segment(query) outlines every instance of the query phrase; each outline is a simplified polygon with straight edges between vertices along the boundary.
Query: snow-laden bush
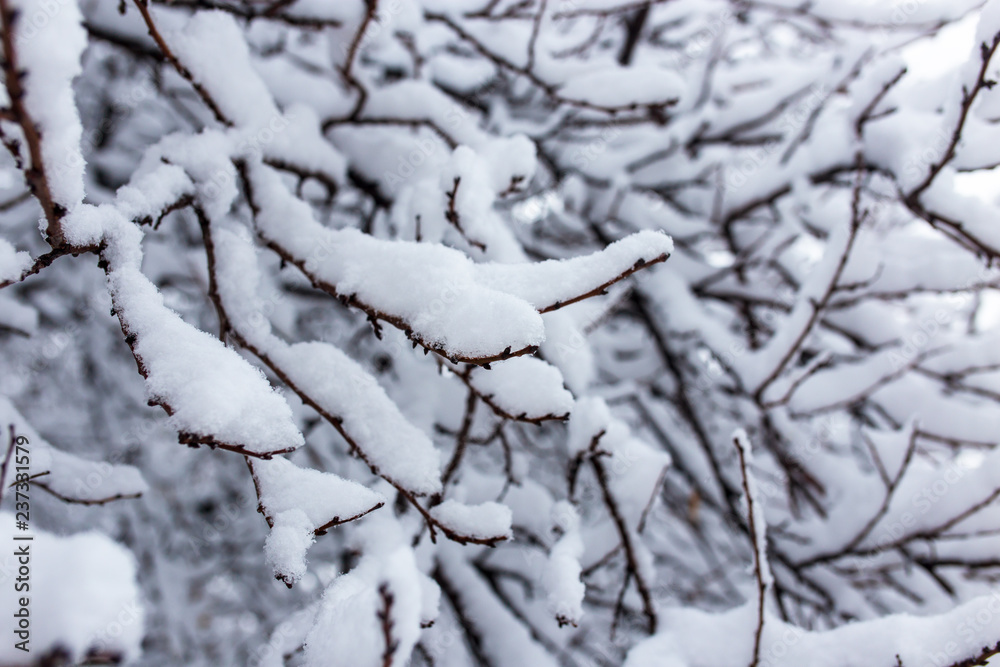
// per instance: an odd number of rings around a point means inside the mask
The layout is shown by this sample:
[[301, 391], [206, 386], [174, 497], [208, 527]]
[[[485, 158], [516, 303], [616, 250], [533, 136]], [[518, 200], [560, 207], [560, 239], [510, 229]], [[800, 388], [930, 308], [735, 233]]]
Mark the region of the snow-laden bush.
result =
[[[65, 586], [38, 587], [33, 653], [0, 645], [0, 664], [134, 660], [148, 665], [416, 665], [565, 666], [976, 665], [1000, 650], [1000, 452], [1000, 298], [1000, 208], [993, 169], [1000, 161], [999, 2], [814, 0], [0, 0], [3, 52], [0, 135], [8, 154], [0, 168], [0, 424], [5, 439], [30, 441], [32, 523], [62, 535], [96, 528], [128, 547], [136, 561], [98, 534], [42, 539], [73, 575]], [[3, 467], [4, 508], [14, 511], [14, 466]], [[74, 547], [81, 563], [110, 557], [118, 566], [74, 571]], [[93, 592], [60, 602], [44, 596], [79, 587]], [[2, 596], [13, 596], [7, 557]]]

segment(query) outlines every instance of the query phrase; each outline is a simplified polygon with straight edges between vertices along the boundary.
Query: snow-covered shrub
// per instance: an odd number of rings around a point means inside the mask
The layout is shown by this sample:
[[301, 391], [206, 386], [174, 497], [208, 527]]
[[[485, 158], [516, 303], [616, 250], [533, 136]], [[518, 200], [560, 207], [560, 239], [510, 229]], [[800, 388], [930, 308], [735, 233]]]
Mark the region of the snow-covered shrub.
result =
[[[4, 660], [133, 660], [146, 665], [460, 665], [523, 666], [968, 665], [998, 653], [1000, 342], [997, 283], [999, 123], [1000, 1], [504, 0], [0, 0], [3, 54], [0, 132], [7, 154], [0, 170], [0, 425], [3, 437], [32, 443], [32, 521], [58, 535], [97, 529], [130, 549], [136, 561], [101, 536], [47, 537], [52, 559], [80, 540], [83, 564], [108, 553], [115, 571], [81, 569], [77, 581], [99, 580], [93, 610], [35, 619], [37, 652]], [[125, 602], [137, 610], [120, 637], [106, 638], [109, 615]]]

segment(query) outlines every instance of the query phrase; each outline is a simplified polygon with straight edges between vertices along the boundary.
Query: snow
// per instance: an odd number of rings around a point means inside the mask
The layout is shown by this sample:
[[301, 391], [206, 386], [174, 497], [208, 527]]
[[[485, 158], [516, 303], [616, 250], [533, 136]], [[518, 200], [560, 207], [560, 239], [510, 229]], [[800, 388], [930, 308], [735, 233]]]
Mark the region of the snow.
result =
[[[427, 579], [418, 568], [413, 549], [401, 542], [403, 535], [395, 518], [375, 516], [361, 528], [359, 538], [365, 554], [353, 570], [336, 578], [324, 594], [313, 626], [306, 638], [304, 656], [308, 667], [402, 667], [408, 663], [412, 651], [420, 635], [420, 623], [434, 594], [425, 592]], [[380, 614], [384, 614], [393, 646], [387, 646], [385, 632]], [[391, 660], [384, 659], [390, 652]]]
[[518, 357], [491, 365], [491, 370], [476, 368], [469, 374], [469, 382], [478, 394], [508, 415], [529, 419], [537, 419], [553, 416], [566, 417], [573, 406], [573, 395], [564, 388], [562, 376], [558, 369], [537, 358], [529, 357]]
[[576, 321], [575, 315], [580, 312], [580, 308], [570, 308], [544, 313], [543, 320], [546, 331], [546, 338], [541, 347], [542, 355], [561, 371], [566, 385], [571, 391], [579, 395], [586, 392], [596, 373], [595, 360], [592, 348], [585, 337], [584, 327]]
[[269, 357], [287, 373], [289, 380], [328, 412], [342, 419], [345, 431], [349, 434], [377, 473], [419, 495], [435, 493], [440, 490], [440, 456], [426, 435], [406, 420], [372, 376], [340, 350], [329, 344], [310, 342], [268, 350]]
[[686, 87], [684, 81], [673, 71], [661, 68], [645, 66], [622, 67], [606, 66], [581, 73], [570, 78], [558, 88], [558, 94], [562, 98], [608, 108], [624, 108], [641, 105], [664, 105], [676, 103]]
[[[0, 598], [0, 629], [6, 637], [0, 648], [0, 663], [21, 665], [26, 655], [42, 655], [57, 648], [67, 650], [69, 662], [78, 663], [91, 651], [119, 654], [128, 662], [136, 659], [140, 654], [145, 614], [137, 582], [138, 567], [131, 552], [101, 533], [90, 531], [67, 536], [59, 536], [38, 529], [33, 524], [30, 532], [15, 531], [15, 516], [5, 511], [0, 516], [0, 537], [6, 545], [0, 564], [8, 590]], [[19, 601], [22, 596], [29, 598], [30, 628], [29, 654], [15, 648], [15, 614], [20, 608]], [[14, 591], [14, 577], [22, 563], [15, 552], [22, 545], [28, 548], [30, 573], [26, 588], [19, 593]], [[31, 540], [15, 541], [30, 534]]]
[[581, 579], [581, 569], [580, 560], [584, 553], [584, 544], [580, 534], [579, 517], [574, 507], [566, 501], [560, 501], [553, 506], [552, 514], [557, 526], [562, 530], [562, 536], [550, 550], [544, 574], [545, 587], [548, 592], [547, 600], [549, 609], [561, 624], [568, 623], [576, 626], [582, 617], [585, 586]]
[[331, 21], [338, 21], [346, 24], [359, 23], [363, 14], [363, 4], [358, 2], [329, 3], [324, 0], [299, 0], [286, 8], [288, 15], [303, 18], [313, 18]]
[[477, 207], [489, 208], [496, 196], [507, 191], [515, 180], [523, 186], [533, 177], [537, 165], [535, 144], [524, 135], [518, 134], [510, 137], [494, 139], [481, 143], [476, 150], [467, 145], [460, 145], [453, 152], [440, 177], [440, 186], [443, 191], [451, 191], [455, 177], [463, 182], [458, 190], [456, 200], [457, 208], [463, 213], [475, 211]]
[[276, 577], [282, 579], [288, 586], [300, 581], [306, 572], [307, 564], [305, 558], [306, 552], [314, 541], [314, 532], [313, 523], [302, 509], [294, 508], [274, 514], [272, 528], [265, 542], [264, 551], [267, 562], [271, 565]]
[[[155, 219], [163, 210], [186, 195], [194, 196], [194, 186], [184, 169], [177, 165], [163, 164], [156, 155], [154, 165], [150, 168], [147, 164], [141, 165], [128, 183], [116, 191], [115, 205], [124, 217], [133, 220], [141, 220], [145, 218]], [[154, 162], [147, 157], [146, 162]]]
[[494, 502], [486, 502], [476, 505], [467, 505], [453, 499], [449, 499], [430, 509], [431, 516], [439, 523], [450, 530], [461, 535], [484, 540], [503, 538], [509, 539], [512, 535], [511, 525], [512, 519], [511, 510], [505, 505]]
[[[36, 486], [40, 486], [65, 499], [83, 502], [100, 502], [121, 498], [135, 498], [148, 491], [148, 486], [138, 469], [130, 465], [91, 461], [55, 448], [45, 441], [31, 426], [6, 397], [0, 396], [0, 423], [3, 427], [14, 426], [17, 434], [26, 436], [30, 444], [31, 475], [39, 477], [32, 482]], [[0, 486], [9, 487], [15, 478], [15, 466], [9, 466], [5, 479], [0, 480]]]
[[303, 445], [303, 439], [293, 421], [291, 411], [284, 399], [272, 388], [262, 373], [217, 339], [188, 325], [164, 305], [162, 295], [137, 268], [124, 267], [108, 273], [109, 289], [127, 335], [135, 335], [133, 349], [142, 362], [146, 375], [146, 394], [149, 399], [170, 406], [169, 424], [183, 434], [191, 434], [199, 441], [237, 447], [253, 455], [268, 455], [291, 450]]
[[612, 475], [610, 487], [616, 498], [621, 512], [631, 525], [638, 529], [644, 513], [657, 496], [666, 469], [671, 463], [671, 457], [665, 452], [651, 446], [642, 439], [633, 435], [627, 424], [617, 418], [611, 424], [606, 434], [600, 441], [600, 450], [610, 453], [610, 459], [605, 459], [605, 467]]
[[976, 31], [976, 41], [973, 53], [978, 55], [979, 45], [983, 43], [991, 44], [995, 35], [1000, 34], [1000, 3], [995, 0], [989, 0], [982, 7], [979, 13]]
[[320, 119], [314, 109], [302, 104], [296, 104], [289, 107], [283, 115], [270, 117], [265, 126], [247, 133], [246, 137], [237, 147], [237, 151], [242, 146], [251, 151], [260, 150], [266, 159], [282, 164], [293, 165], [308, 172], [327, 175], [335, 184], [342, 185], [347, 181], [347, 162], [345, 157], [322, 136]]
[[220, 10], [195, 12], [181, 29], [164, 31], [164, 38], [177, 58], [191, 74], [195, 83], [204, 86], [220, 109], [224, 117], [240, 126], [263, 127], [279, 113], [264, 82], [253, 69], [250, 63], [250, 56], [245, 37], [232, 16]]
[[257, 217], [258, 231], [265, 240], [302, 262], [303, 268], [318, 280], [335, 287], [337, 293], [354, 298], [408, 328], [429, 345], [442, 348], [445, 354], [468, 358], [500, 356], [506, 348], [516, 351], [538, 344], [544, 337], [543, 326], [539, 315], [530, 305], [508, 294], [482, 286], [473, 280], [474, 266], [465, 254], [444, 247], [401, 241], [385, 241], [373, 238], [353, 229], [336, 231], [325, 228], [315, 221], [308, 206], [293, 197], [274, 175], [259, 168], [252, 171], [251, 179], [260, 210]]
[[[76, 0], [63, 0], [54, 8], [50, 0], [16, 0], [11, 2], [11, 8], [19, 11], [21, 19], [16, 23], [14, 37], [19, 65], [27, 74], [22, 80], [25, 91], [23, 103], [27, 112], [37, 127], [42, 138], [42, 159], [53, 200], [69, 211], [82, 202], [84, 197], [84, 162], [80, 149], [82, 127], [73, 96], [72, 81], [81, 71], [80, 60], [88, 39]], [[75, 243], [72, 227], [66, 227], [67, 239]]]
[[265, 305], [257, 293], [260, 276], [255, 251], [251, 242], [240, 233], [240, 228], [213, 223], [213, 234], [216, 248], [219, 293], [230, 317], [230, 324], [272, 364], [281, 369], [291, 386], [309, 397], [322, 412], [338, 419], [367, 462], [386, 478], [417, 495], [436, 493], [440, 490], [440, 456], [427, 435], [408, 421], [374, 378], [361, 366], [333, 345], [319, 342], [307, 342], [288, 345], [272, 334], [270, 322], [263, 309]]
[[850, 251], [853, 241], [850, 221], [842, 221], [832, 230], [822, 260], [813, 270], [801, 288], [792, 311], [776, 335], [772, 336], [762, 348], [741, 364], [741, 373], [745, 383], [751, 392], [759, 390], [775, 376], [786, 368], [789, 361], [788, 352], [800, 337], [808, 334], [816, 307], [836, 282], [842, 269], [841, 258]]
[[586, 396], [577, 400], [570, 415], [567, 442], [568, 455], [572, 458], [581, 457], [588, 451], [598, 435], [597, 450], [605, 455], [600, 458], [609, 480], [609, 486], [619, 511], [630, 530], [637, 530], [647, 509], [655, 498], [667, 467], [671, 464], [671, 458], [666, 452], [652, 447], [639, 437], [635, 436], [627, 423], [613, 415], [603, 397]]
[[513, 179], [518, 178], [525, 184], [529, 182], [534, 174], [537, 166], [536, 153], [537, 149], [533, 141], [523, 134], [515, 134], [511, 136], [494, 139], [484, 145], [480, 146], [478, 152], [486, 163], [492, 189], [498, 195], [509, 188]]
[[28, 335], [32, 335], [37, 332], [39, 315], [37, 310], [19, 300], [14, 299], [6, 295], [0, 295], [0, 328], [7, 328]]
[[[486, 18], [459, 0], [379, 3], [348, 75], [341, 68], [366, 12], [365, 1], [305, 0], [221, 12], [159, 2], [152, 15], [195, 83], [195, 91], [162, 60], [151, 75], [143, 51], [157, 48], [131, 5], [123, 17], [105, 0], [85, 0], [91, 43], [76, 92], [87, 124], [99, 121], [105, 102], [139, 79], [155, 96], [104, 129], [108, 145], [88, 143], [90, 203], [86, 203], [73, 82], [87, 38], [73, 0], [7, 0], [22, 16], [18, 53], [70, 241], [98, 249], [114, 308], [145, 381], [145, 397], [163, 406], [183, 442], [217, 444], [245, 454], [270, 534], [259, 540], [227, 540], [226, 563], [261, 563], [301, 591], [280, 599], [212, 566], [179, 568], [169, 549], [148, 551], [150, 536], [181, 525], [172, 502], [116, 503], [157, 597], [157, 622], [146, 642], [153, 662], [241, 662], [247, 638], [270, 637], [268, 664], [404, 666], [421, 639], [428, 664], [525, 665], [606, 662], [639, 667], [748, 665], [757, 626], [755, 577], [736, 562], [749, 541], [728, 513], [741, 482], [733, 460], [741, 456], [756, 559], [769, 585], [768, 542], [777, 558], [787, 617], [824, 631], [805, 631], [767, 615], [759, 665], [954, 664], [995, 642], [999, 595], [933, 617], [879, 616], [897, 611], [942, 612], [989, 588], [988, 565], [997, 553], [995, 497], [1000, 486], [998, 291], [971, 244], [1000, 249], [995, 181], [998, 90], [985, 90], [968, 117], [957, 156], [914, 201], [905, 198], [943, 154], [984, 41], [1000, 29], [1000, 0], [750, 2], [738, 16], [726, 1], [652, 3], [630, 66], [613, 65], [636, 0], [482, 3]], [[98, 363], [111, 343], [125, 353], [112, 319], [77, 321], [100, 274], [86, 260], [66, 258], [0, 297], [0, 334], [9, 345], [17, 398], [52, 433], [104, 438], [136, 416], [134, 369]], [[3, 398], [0, 417], [31, 437], [38, 485], [65, 497], [94, 503], [149, 491], [137, 469], [93, 461], [48, 446]], [[239, 459], [148, 446], [156, 488], [187, 470], [205, 495], [181, 503], [202, 510], [249, 480]], [[0, 281], [19, 278], [31, 264], [15, 169], [0, 170], [0, 189], [12, 204], [0, 246]], [[940, 47], [929, 34], [963, 13], [963, 64], [944, 53], [932, 80], [917, 66], [872, 105], [909, 59], [903, 39]], [[70, 570], [59, 596], [101, 579], [80, 615], [52, 627], [62, 634], [106, 620], [104, 603], [125, 589], [101, 573]], [[442, 489], [440, 450], [449, 451], [468, 391], [480, 397], [461, 474]], [[134, 598], [136, 565], [106, 537], [73, 552], [67, 563], [107, 554]], [[662, 609], [659, 633], [645, 641], [630, 626], [648, 588], [656, 611], [670, 598], [686, 608]], [[850, 226], [855, 150], [865, 161], [861, 205], [874, 213], [853, 241]], [[46, 335], [73, 340], [57, 365], [45, 352]], [[62, 526], [96, 510], [71, 507], [42, 519]], [[288, 16], [341, 22], [320, 29], [283, 24]], [[149, 224], [178, 202], [199, 207], [173, 215], [154, 231]], [[500, 420], [569, 420], [567, 425], [498, 424]], [[98, 392], [58, 379], [93, 375]], [[210, 118], [201, 89], [218, 102], [220, 124]], [[130, 659], [138, 654], [141, 627], [126, 639]], [[609, 606], [621, 590], [625, 625]], [[79, 635], [69, 646], [83, 652], [95, 641]], [[41, 348], [45, 363], [22, 374]]]
[[372, 511], [386, 502], [384, 496], [358, 483], [343, 479], [331, 473], [297, 466], [281, 456], [266, 460], [251, 461], [250, 465], [258, 492], [260, 505], [265, 515], [276, 517], [294, 511], [301, 511], [307, 521], [311, 531], [321, 531], [332, 522], [343, 521]]
[[[841, 667], [845, 665], [877, 664], [932, 665], [941, 667], [958, 663], [996, 642], [996, 616], [1000, 611], [1000, 592], [976, 598], [945, 613], [934, 616], [891, 615], [863, 622], [850, 623], [828, 631], [810, 631], [785, 622], [777, 616], [767, 615], [762, 636], [760, 664], [775, 667], [809, 665], [813, 667]], [[692, 609], [666, 608], [662, 613], [663, 632], [643, 641], [630, 651], [624, 667], [720, 667], [750, 661], [755, 621], [755, 602], [718, 615]]]
[[306, 637], [314, 622], [319, 603], [317, 601], [284, 618], [277, 626], [271, 634], [266, 643], [251, 651], [251, 660], [250, 664], [256, 667], [286, 667], [285, 656], [299, 651], [305, 642]]
[[766, 530], [767, 526], [762, 499], [753, 470], [753, 453], [749, 438], [745, 430], [739, 429], [733, 433], [733, 439], [740, 452], [743, 469], [745, 488], [744, 500], [749, 514], [752, 510], [752, 515], [754, 534], [755, 564], [759, 568], [761, 577], [765, 586], [769, 586], [774, 582], [767, 555], [767, 539]]
[[598, 253], [569, 259], [517, 264], [486, 264], [477, 266], [480, 282], [523, 299], [540, 310], [564, 303], [611, 282], [624, 273], [670, 255], [673, 251], [673, 243], [670, 237], [658, 231], [642, 231], [617, 241]]
[[535, 667], [555, 667], [558, 663], [548, 652], [491, 592], [488, 585], [463, 558], [461, 552], [450, 544], [443, 547], [438, 557], [442, 575], [452, 590], [448, 592], [457, 596], [456, 601], [464, 616], [471, 620], [480, 639], [480, 648], [495, 667], [521, 667], [528, 665]]
[[9, 242], [4, 239], [0, 238], [0, 283], [8, 281], [17, 281], [30, 268], [33, 263], [29, 253], [25, 251], [18, 252]]
[[440, 605], [441, 591], [436, 581], [421, 572], [420, 576], [421, 588], [421, 599], [420, 622], [422, 627], [428, 627], [436, 621], [440, 613]]
[[612, 422], [612, 417], [607, 405], [604, 400], [596, 397], [584, 397], [577, 400], [570, 417], [567, 440], [568, 450], [571, 457], [579, 455], [585, 452], [591, 447], [594, 437], [602, 432], [606, 432]]
[[[489, 135], [480, 128], [476, 118], [463, 107], [440, 89], [426, 81], [418, 80], [403, 80], [370, 89], [362, 117], [381, 118], [393, 118], [405, 120], [426, 120], [434, 123], [437, 127], [446, 128], [449, 135], [456, 143], [477, 147], [486, 141]], [[354, 154], [355, 160], [362, 169], [371, 163], [371, 156], [366, 155], [370, 147], [366, 142], [357, 147], [367, 152]], [[333, 133], [334, 142], [346, 152], [351, 153], [341, 142], [344, 133]], [[377, 177], [382, 174], [380, 170], [373, 175]]]

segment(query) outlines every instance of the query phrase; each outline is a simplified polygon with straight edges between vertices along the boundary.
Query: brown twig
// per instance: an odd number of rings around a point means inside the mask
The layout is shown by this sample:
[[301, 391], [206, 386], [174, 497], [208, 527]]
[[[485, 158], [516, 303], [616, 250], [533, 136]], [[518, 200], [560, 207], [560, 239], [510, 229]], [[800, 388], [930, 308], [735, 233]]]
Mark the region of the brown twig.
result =
[[767, 588], [764, 572], [765, 565], [762, 561], [761, 554], [767, 546], [758, 543], [759, 536], [763, 531], [763, 526], [756, 526], [756, 499], [750, 485], [750, 473], [743, 448], [738, 437], [734, 437], [734, 444], [737, 450], [744, 494], [746, 499], [747, 507], [747, 520], [750, 538], [754, 554], [754, 573], [757, 584], [758, 597], [757, 602], [757, 622], [754, 636], [753, 651], [749, 667], [757, 667], [760, 657], [760, 648], [765, 619], [764, 607], [766, 598]]
[[477, 248], [482, 251], [486, 251], [486, 245], [479, 241], [470, 238], [462, 226], [460, 216], [456, 209], [456, 198], [461, 178], [456, 176], [453, 181], [453, 186], [451, 190], [446, 193], [447, 203], [447, 208], [445, 212], [445, 217], [448, 221], [470, 245]]
[[9, 463], [16, 446], [17, 440], [15, 426], [12, 422], [9, 426], [9, 431], [10, 443], [7, 449], [2, 465], [0, 465], [0, 504], [2, 501], [4, 488], [3, 483], [6, 479], [6, 474]]
[[394, 597], [387, 584], [383, 582], [379, 587], [378, 591], [381, 602], [381, 606], [377, 613], [378, 618], [383, 639], [385, 645], [383, 650], [382, 659], [382, 663], [383, 667], [392, 667], [394, 656], [399, 646], [398, 640], [394, 638], [392, 633], [393, 627], [393, 621], [391, 615], [394, 599]]
[[188, 81], [205, 104], [212, 112], [218, 122], [226, 126], [232, 126], [232, 121], [223, 112], [212, 97], [200, 82], [196, 81], [192, 73], [175, 55], [159, 31], [149, 9], [148, 0], [133, 0], [147, 28], [148, 33], [157, 45], [165, 58], [174, 68], [181, 77]]
[[[449, 462], [442, 476], [442, 486], [446, 486], [458, 468], [465, 452], [469, 435], [474, 418], [477, 399], [477, 394], [470, 388], [466, 402], [463, 420], [457, 436], [455, 449]], [[465, 373], [466, 377], [471, 370], [469, 369]]]
[[[29, 152], [30, 166], [23, 170], [30, 190], [42, 207], [46, 220], [46, 237], [53, 249], [61, 248], [65, 243], [62, 220], [67, 211], [68, 202], [56, 202], [50, 187], [42, 154], [42, 137], [36, 123], [24, 105], [25, 90], [22, 77], [31, 75], [20, 68], [14, 36], [16, 24], [19, 18], [18, 13], [10, 4], [9, 0], [0, 0], [0, 20], [2, 24], [0, 35], [4, 56], [2, 63], [5, 84], [10, 102], [10, 113], [21, 129]], [[20, 160], [19, 153], [14, 153], [15, 160]]]

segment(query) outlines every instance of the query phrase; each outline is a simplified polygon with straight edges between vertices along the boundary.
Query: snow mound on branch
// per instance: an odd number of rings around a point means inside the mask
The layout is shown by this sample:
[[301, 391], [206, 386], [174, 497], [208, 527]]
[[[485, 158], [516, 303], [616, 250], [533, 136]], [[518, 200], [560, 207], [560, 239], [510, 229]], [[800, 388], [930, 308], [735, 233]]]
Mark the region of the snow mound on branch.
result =
[[342, 521], [369, 511], [385, 502], [384, 496], [358, 483], [343, 479], [333, 474], [299, 467], [280, 456], [268, 461], [252, 461], [253, 476], [259, 492], [261, 506], [265, 514], [276, 516], [294, 509], [301, 509], [308, 520], [312, 530], [319, 530], [335, 519]]
[[314, 535], [322, 534], [333, 524], [345, 522], [371, 512], [384, 504], [385, 497], [357, 483], [343, 479], [333, 474], [311, 469], [300, 468], [284, 458], [278, 457], [271, 460], [248, 461], [259, 497], [259, 507], [272, 527], [264, 546], [265, 555], [276, 576], [290, 586], [299, 581], [306, 572], [306, 553], [314, 540]]
[[271, 386], [261, 372], [217, 339], [186, 324], [177, 314], [165, 307], [162, 295], [137, 268], [129, 266], [110, 272], [108, 279], [114, 305], [127, 325], [127, 335], [135, 335], [134, 350], [141, 359], [147, 376], [146, 391], [150, 400], [164, 402], [171, 407], [170, 425], [183, 434], [189, 434], [213, 443], [240, 447], [252, 454], [265, 455], [295, 449], [305, 442], [295, 425], [289, 405]]
[[376, 380], [359, 365], [334, 346], [317, 342], [309, 342], [272, 350], [272, 357], [288, 374], [291, 381], [317, 400], [324, 409], [328, 409], [343, 420], [343, 425], [371, 465], [381, 474], [417, 494], [435, 493], [440, 490], [440, 455], [426, 435], [406, 420]]
[[205, 86], [225, 117], [240, 125], [265, 126], [269, 119], [280, 115], [267, 87], [250, 65], [250, 55], [244, 35], [232, 16], [222, 11], [202, 11], [194, 14], [181, 29], [168, 31], [164, 35], [177, 58], [190, 73], [197, 84]]
[[87, 45], [88, 35], [82, 25], [82, 16], [75, 0], [66, 0], [56, 3], [51, 0], [17, 0], [10, 5], [20, 14], [15, 22], [14, 40], [18, 63], [27, 75], [22, 79], [25, 91], [23, 103], [42, 137], [42, 158], [48, 183], [54, 200], [68, 210], [81, 203], [84, 197], [84, 162], [80, 149], [82, 127], [74, 100], [72, 81], [81, 71], [81, 56]]
[[[828, 631], [812, 632], [787, 623], [777, 617], [768, 615], [764, 624], [761, 642], [760, 664], [769, 667], [841, 667], [845, 665], [950, 665], [979, 654], [983, 648], [996, 642], [996, 618], [1000, 610], [1000, 591], [992, 595], [979, 597], [938, 616], [917, 617], [906, 614], [897, 614], [863, 622], [851, 623]], [[624, 667], [719, 667], [750, 663], [756, 620], [755, 601], [720, 614], [677, 608], [663, 610], [661, 618], [664, 631], [636, 645], [629, 653]]]
[[10, 243], [3, 239], [0, 239], [0, 282], [4, 282], [10, 280], [17, 280], [27, 270], [31, 267], [32, 261], [29, 253], [25, 251], [18, 252]]
[[271, 565], [276, 577], [284, 580], [286, 584], [290, 585], [300, 580], [306, 574], [306, 565], [305, 554], [314, 541], [314, 533], [312, 523], [304, 511], [295, 508], [274, 515], [271, 531], [265, 542], [264, 551], [267, 562]]
[[610, 282], [624, 273], [636, 270], [673, 252], [673, 240], [662, 232], [646, 230], [636, 233], [612, 243], [600, 252], [568, 259], [528, 263], [505, 264], [497, 263], [476, 265], [477, 278], [484, 284], [516, 296], [541, 309], [562, 304]]
[[[127, 663], [140, 655], [143, 633], [144, 612], [136, 580], [137, 566], [131, 552], [101, 533], [89, 532], [64, 537], [33, 529], [28, 533], [15, 531], [15, 516], [0, 512], [0, 538], [6, 546], [0, 560], [0, 570], [9, 587], [0, 598], [0, 614], [4, 639], [0, 646], [0, 664], [22, 665], [26, 655], [41, 655], [57, 649], [68, 651], [70, 663], [77, 664], [90, 652], [120, 655]], [[30, 654], [15, 649], [15, 617], [21, 596], [30, 598]], [[22, 545], [27, 545], [30, 561], [30, 590], [22, 593], [14, 592], [13, 580], [21, 563], [13, 552]], [[34, 535], [31, 541], [13, 541], [29, 534]]]
[[469, 620], [473, 630], [480, 637], [482, 654], [496, 667], [555, 667], [558, 663], [545, 648], [496, 596], [482, 576], [464, 559], [460, 548], [452, 544], [443, 547], [438, 556], [440, 578], [446, 593]]
[[394, 517], [384, 514], [373, 516], [372, 520], [359, 528], [360, 546], [365, 555], [354, 569], [334, 580], [323, 596], [314, 625], [307, 635], [305, 646], [305, 664], [310, 667], [402, 667], [408, 663], [410, 655], [420, 636], [420, 626], [422, 619], [433, 611], [429, 607], [437, 601], [437, 588], [418, 568], [413, 549], [407, 544], [405, 535]]
[[477, 392], [506, 414], [527, 419], [535, 419], [554, 416], [566, 416], [573, 406], [573, 395], [564, 388], [562, 375], [557, 368], [540, 359], [532, 357], [517, 357], [493, 365], [490, 370], [478, 368], [472, 370], [468, 380]]
[[644, 66], [640, 67], [624, 67], [613, 66], [593, 69], [571, 77], [557, 90], [561, 98], [609, 108], [626, 108], [631, 106], [671, 104], [677, 101], [685, 88], [684, 82], [675, 72], [657, 67]]
[[486, 540], [501, 537], [509, 539], [512, 535], [512, 514], [510, 509], [504, 505], [494, 502], [487, 502], [476, 505], [467, 505], [450, 498], [430, 510], [431, 516], [443, 526], [454, 532], [477, 539]]
[[421, 342], [447, 356], [469, 360], [497, 359], [535, 347], [545, 340], [544, 324], [538, 311], [558, 307], [598, 291], [652, 262], [664, 259], [674, 248], [670, 237], [659, 232], [643, 231], [618, 241], [602, 251], [572, 259], [510, 264], [474, 264], [466, 254], [448, 247], [422, 243], [376, 239], [356, 229], [332, 230], [319, 223], [306, 203], [294, 197], [274, 171], [258, 163], [247, 170], [257, 212], [257, 231], [265, 242], [302, 269], [316, 285], [360, 306], [373, 315], [411, 333]]
[[560, 501], [554, 505], [552, 512], [554, 521], [563, 532], [562, 536], [551, 549], [544, 573], [544, 581], [548, 596], [547, 600], [549, 609], [555, 616], [560, 625], [568, 624], [577, 625], [584, 613], [583, 604], [585, 593], [585, 585], [581, 580], [582, 569], [580, 561], [584, 554], [584, 545], [580, 530], [580, 520], [575, 508], [567, 501]]
[[408, 421], [374, 378], [360, 365], [335, 346], [319, 342], [307, 342], [288, 345], [272, 334], [264, 303], [257, 293], [261, 277], [254, 247], [250, 241], [242, 236], [238, 227], [213, 223], [217, 262], [219, 296], [225, 305], [231, 324], [241, 336], [280, 368], [293, 387], [309, 396], [326, 415], [341, 420], [343, 427], [367, 462], [388, 479], [418, 496], [440, 491], [440, 455], [427, 435]]

